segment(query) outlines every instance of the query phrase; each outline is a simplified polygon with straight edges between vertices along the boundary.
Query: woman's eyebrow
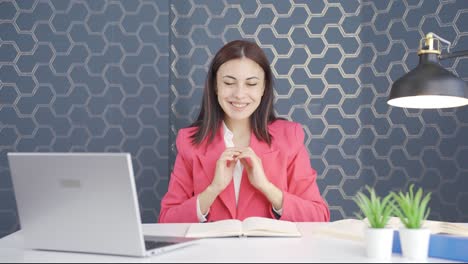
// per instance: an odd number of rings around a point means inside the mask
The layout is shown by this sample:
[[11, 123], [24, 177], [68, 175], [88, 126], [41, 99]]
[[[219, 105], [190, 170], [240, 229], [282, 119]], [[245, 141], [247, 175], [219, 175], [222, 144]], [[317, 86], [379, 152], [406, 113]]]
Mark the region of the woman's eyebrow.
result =
[[236, 78], [232, 76], [228, 75], [224, 75], [226, 76], [223, 76], [223, 78], [230, 78], [236, 80]]
[[[238, 80], [234, 77], [229, 75], [226, 75], [222, 77], [224, 78], [228, 78], [236, 80]], [[254, 76], [250, 77], [245, 80], [260, 79], [258, 77]]]

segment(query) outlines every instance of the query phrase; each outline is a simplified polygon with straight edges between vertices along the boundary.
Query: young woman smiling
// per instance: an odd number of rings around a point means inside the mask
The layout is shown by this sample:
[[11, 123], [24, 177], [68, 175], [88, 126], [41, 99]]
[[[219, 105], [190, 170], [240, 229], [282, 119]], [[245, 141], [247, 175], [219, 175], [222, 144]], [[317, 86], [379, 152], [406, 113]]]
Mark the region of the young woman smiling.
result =
[[257, 216], [292, 221], [329, 221], [330, 216], [328, 206], [321, 196], [316, 181], [316, 172], [311, 166], [307, 150], [304, 144], [304, 133], [301, 124], [277, 118], [274, 113], [273, 104], [274, 100], [273, 79], [268, 59], [260, 47], [251, 41], [237, 40], [228, 43], [218, 51], [211, 63], [206, 80], [201, 110], [197, 119], [191, 126], [180, 130], [176, 140], [178, 153], [170, 181], [168, 191], [162, 200], [159, 222], [163, 223], [178, 222], [201, 222], [234, 219], [242, 220], [248, 217]]

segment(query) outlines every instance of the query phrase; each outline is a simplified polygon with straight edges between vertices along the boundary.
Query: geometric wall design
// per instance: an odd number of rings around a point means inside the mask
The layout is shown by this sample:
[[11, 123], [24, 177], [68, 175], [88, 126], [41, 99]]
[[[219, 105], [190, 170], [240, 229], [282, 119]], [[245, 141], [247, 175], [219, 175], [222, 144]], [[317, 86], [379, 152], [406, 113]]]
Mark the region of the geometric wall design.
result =
[[8, 151], [81, 152], [131, 152], [143, 222], [153, 222], [157, 220], [161, 195], [167, 190], [169, 138], [169, 1], [125, 1], [83, 0], [23, 1], [0, 1], [0, 237], [19, 228], [14, 195], [6, 155]]
[[[79, 152], [128, 152], [132, 155], [143, 222], [156, 222], [159, 213], [160, 199], [165, 194], [176, 151], [174, 145], [177, 130], [191, 123], [197, 115], [208, 65], [215, 52], [228, 41], [241, 38], [255, 41], [264, 49], [271, 63], [275, 79], [275, 110], [278, 115], [303, 124], [312, 166], [318, 171], [318, 185], [331, 210], [332, 220], [353, 217], [357, 208], [352, 201], [353, 196], [366, 185], [374, 186], [379, 194], [408, 187], [411, 182], [433, 192], [430, 219], [452, 221], [468, 221], [468, 107], [442, 110], [412, 110], [389, 107], [386, 103], [391, 84], [418, 64], [417, 48], [420, 38], [430, 31], [452, 42], [451, 51], [468, 50], [468, 0], [401, 0], [379, 1], [294, 0], [286, 1], [258, 0], [247, 1], [171, 0], [23, 0], [0, 0], [0, 237], [19, 229], [14, 195], [6, 155], [10, 151]], [[468, 57], [442, 61], [443, 66], [468, 82]]]
[[[276, 112], [279, 116], [301, 123], [306, 131], [306, 142], [311, 158], [311, 164], [318, 172], [318, 185], [331, 210], [332, 221], [353, 216], [358, 209], [351, 198], [367, 184], [376, 188], [378, 194], [385, 195], [390, 191], [406, 188], [412, 183], [433, 193], [430, 219], [468, 221], [468, 138], [468, 107], [444, 110], [407, 110], [388, 106], [386, 100], [393, 82], [418, 64], [417, 50], [420, 38], [431, 31], [453, 43], [452, 50], [468, 50], [468, 1], [400, 1], [317, 1], [205, 1], [172, 1], [171, 16], [171, 132], [171, 144], [178, 129], [187, 125], [197, 117], [209, 61], [224, 43], [240, 38], [256, 41], [265, 51], [270, 61], [276, 81]], [[468, 81], [468, 57], [442, 61], [445, 67]], [[171, 152], [171, 163], [175, 156]]]

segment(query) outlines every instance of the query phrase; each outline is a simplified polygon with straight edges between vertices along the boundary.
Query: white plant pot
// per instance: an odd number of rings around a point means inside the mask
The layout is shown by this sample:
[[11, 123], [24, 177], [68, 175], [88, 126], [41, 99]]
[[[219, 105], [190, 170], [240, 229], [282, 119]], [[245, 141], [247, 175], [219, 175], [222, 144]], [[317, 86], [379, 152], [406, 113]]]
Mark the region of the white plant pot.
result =
[[392, 251], [394, 231], [392, 228], [366, 228], [365, 233], [366, 253], [368, 258], [378, 259], [385, 260], [389, 260], [392, 255]]
[[399, 229], [400, 243], [401, 247], [403, 256], [411, 260], [423, 260], [427, 259], [428, 255], [430, 236], [430, 230], [427, 228], [413, 229], [401, 228]]

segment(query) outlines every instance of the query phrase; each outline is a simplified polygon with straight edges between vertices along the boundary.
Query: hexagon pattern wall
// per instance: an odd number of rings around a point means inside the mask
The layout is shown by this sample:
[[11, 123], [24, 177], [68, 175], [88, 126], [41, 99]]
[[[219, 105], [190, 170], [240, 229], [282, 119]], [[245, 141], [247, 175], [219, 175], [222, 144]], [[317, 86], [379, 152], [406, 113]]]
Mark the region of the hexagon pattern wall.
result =
[[[417, 50], [420, 38], [431, 31], [453, 43], [452, 50], [468, 50], [468, 1], [419, 0], [329, 1], [310, 0], [304, 1], [210, 1], [187, 1], [171, 1], [171, 129], [172, 133], [170, 142], [174, 142], [175, 132], [181, 127], [188, 125], [197, 116], [209, 60], [224, 43], [239, 38], [255, 41], [265, 50], [270, 60], [276, 80], [276, 112], [279, 116], [302, 123], [307, 135], [306, 141], [311, 157], [311, 163], [319, 173], [318, 184], [331, 210], [333, 220], [350, 217], [358, 210], [351, 198], [366, 184], [376, 187], [379, 194], [408, 187], [413, 182], [433, 193], [431, 219], [468, 221], [468, 138], [468, 107], [448, 110], [405, 110], [390, 107], [385, 103], [392, 82], [418, 64]], [[467, 80], [468, 76], [468, 57], [443, 62], [445, 67]], [[175, 158], [171, 152], [171, 162]]]
[[[333, 220], [352, 216], [357, 209], [351, 200], [355, 193], [366, 184], [376, 187], [379, 193], [405, 188], [412, 182], [433, 192], [431, 219], [468, 221], [468, 166], [468, 108], [441, 110], [408, 110], [388, 107], [386, 101], [391, 83], [417, 64], [417, 47], [420, 37], [431, 31], [452, 42], [454, 50], [468, 50], [468, 2], [463, 0], [427, 0], [357, 1], [315, 0], [279, 1], [137, 0], [0, 0], [0, 237], [19, 228], [6, 153], [10, 151], [53, 151], [128, 152], [132, 154], [142, 214], [144, 222], [155, 222], [159, 209], [159, 201], [166, 191], [171, 166], [174, 160], [174, 139], [178, 129], [189, 124], [197, 116], [205, 76], [210, 58], [225, 43], [236, 38], [246, 38], [257, 42], [267, 53], [276, 78], [276, 111], [278, 115], [303, 124], [312, 164], [319, 173], [318, 184], [331, 209]], [[468, 58], [443, 61], [442, 65], [468, 81]]]
[[18, 226], [15, 201], [6, 155], [8, 151], [101, 152], [128, 152], [132, 154], [142, 216], [145, 222], [153, 222], [157, 220], [161, 195], [167, 190], [169, 138], [169, 1], [118, 1], [96, 0], [6, 1], [0, 0], [0, 236], [16, 230]]

